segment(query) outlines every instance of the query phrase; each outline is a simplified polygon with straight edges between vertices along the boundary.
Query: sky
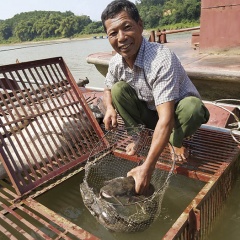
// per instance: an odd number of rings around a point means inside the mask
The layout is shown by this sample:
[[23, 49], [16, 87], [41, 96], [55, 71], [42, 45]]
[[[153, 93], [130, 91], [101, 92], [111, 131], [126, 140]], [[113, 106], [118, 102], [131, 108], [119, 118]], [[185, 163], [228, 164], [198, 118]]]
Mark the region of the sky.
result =
[[[22, 12], [26, 12], [38, 10], [49, 11], [58, 11], [62, 12], [69, 11], [73, 12], [76, 15], [85, 15], [89, 16], [91, 20], [96, 21], [100, 21], [102, 11], [106, 8], [105, 7], [113, 0], [0, 0], [0, 19], [3, 20], [11, 18], [16, 14], [18, 14]], [[135, 2], [135, 0], [130, 1]]]

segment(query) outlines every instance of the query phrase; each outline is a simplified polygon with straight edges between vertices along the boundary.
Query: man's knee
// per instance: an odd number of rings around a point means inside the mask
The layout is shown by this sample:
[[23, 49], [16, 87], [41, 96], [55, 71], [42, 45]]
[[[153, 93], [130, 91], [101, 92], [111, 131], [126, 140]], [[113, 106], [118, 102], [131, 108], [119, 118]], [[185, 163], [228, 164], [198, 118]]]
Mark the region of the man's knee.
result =
[[207, 122], [209, 118], [209, 112], [208, 110], [203, 103], [199, 98], [193, 97], [191, 100], [192, 105], [191, 109], [194, 120], [199, 122], [199, 124], [202, 124]]
[[176, 117], [175, 119], [176, 127], [183, 125], [195, 128], [199, 128], [202, 124], [207, 122], [209, 118], [209, 113], [207, 109], [204, 105], [200, 98], [193, 97], [188, 97], [186, 98], [181, 100], [178, 105], [176, 111]]
[[123, 81], [120, 81], [116, 83], [112, 86], [111, 92], [112, 96], [117, 97], [117, 98], [121, 96], [123, 91], [129, 87], [130, 87], [128, 83], [127, 85], [127, 83]]
[[[185, 97], [187, 98], [182, 99], [179, 104], [178, 106], [177, 113], [179, 110], [179, 114], [180, 112], [182, 118], [185, 118], [185, 121], [190, 118], [197, 120], [199, 120], [203, 123], [207, 121], [209, 117], [209, 115], [208, 111], [200, 99], [196, 97]], [[200, 120], [201, 119], [203, 120]]]

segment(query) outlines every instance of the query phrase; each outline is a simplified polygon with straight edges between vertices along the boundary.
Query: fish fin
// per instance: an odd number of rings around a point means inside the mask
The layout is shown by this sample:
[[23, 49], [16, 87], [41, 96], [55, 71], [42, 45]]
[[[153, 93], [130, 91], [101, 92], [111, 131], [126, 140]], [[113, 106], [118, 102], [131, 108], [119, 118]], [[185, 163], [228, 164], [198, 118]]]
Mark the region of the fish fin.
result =
[[101, 196], [105, 198], [111, 198], [113, 197], [109, 195], [104, 192], [101, 192]]

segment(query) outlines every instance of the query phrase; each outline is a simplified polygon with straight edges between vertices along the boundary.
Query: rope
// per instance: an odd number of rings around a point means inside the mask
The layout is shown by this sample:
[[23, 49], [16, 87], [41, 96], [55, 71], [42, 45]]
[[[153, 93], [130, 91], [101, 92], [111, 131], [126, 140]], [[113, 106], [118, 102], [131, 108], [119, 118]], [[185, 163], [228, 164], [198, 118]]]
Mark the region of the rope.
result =
[[[236, 131], [240, 131], [240, 120], [236, 114], [234, 114], [234, 113], [223, 106], [218, 104], [218, 103], [225, 102], [239, 102], [240, 104], [240, 100], [236, 99], [218, 99], [220, 100], [216, 100], [212, 103], [216, 106], [226, 111], [231, 114], [234, 118], [236, 122], [228, 124], [229, 127], [234, 127], [230, 129], [230, 133], [234, 141], [238, 143], [239, 145], [240, 143], [240, 141], [234, 136], [236, 135], [235, 133]], [[240, 110], [240, 105], [239, 106], [235, 106]]]

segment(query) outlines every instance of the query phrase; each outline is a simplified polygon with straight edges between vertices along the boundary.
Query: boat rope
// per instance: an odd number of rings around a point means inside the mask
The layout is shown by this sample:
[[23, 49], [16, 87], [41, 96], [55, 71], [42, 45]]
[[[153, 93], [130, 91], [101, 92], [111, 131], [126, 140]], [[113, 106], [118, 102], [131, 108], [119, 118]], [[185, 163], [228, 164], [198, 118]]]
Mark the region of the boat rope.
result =
[[237, 115], [225, 107], [221, 105], [219, 105], [219, 103], [228, 102], [239, 102], [239, 105], [233, 105], [236, 107], [240, 110], [240, 100], [236, 99], [218, 99], [220, 100], [216, 100], [212, 103], [216, 106], [230, 113], [234, 118], [236, 122], [228, 124], [229, 127], [231, 127], [230, 132], [231, 135], [235, 142], [238, 142], [236, 143], [240, 144], [240, 140], [239, 140], [235, 137], [236, 133], [240, 131], [240, 120]]

